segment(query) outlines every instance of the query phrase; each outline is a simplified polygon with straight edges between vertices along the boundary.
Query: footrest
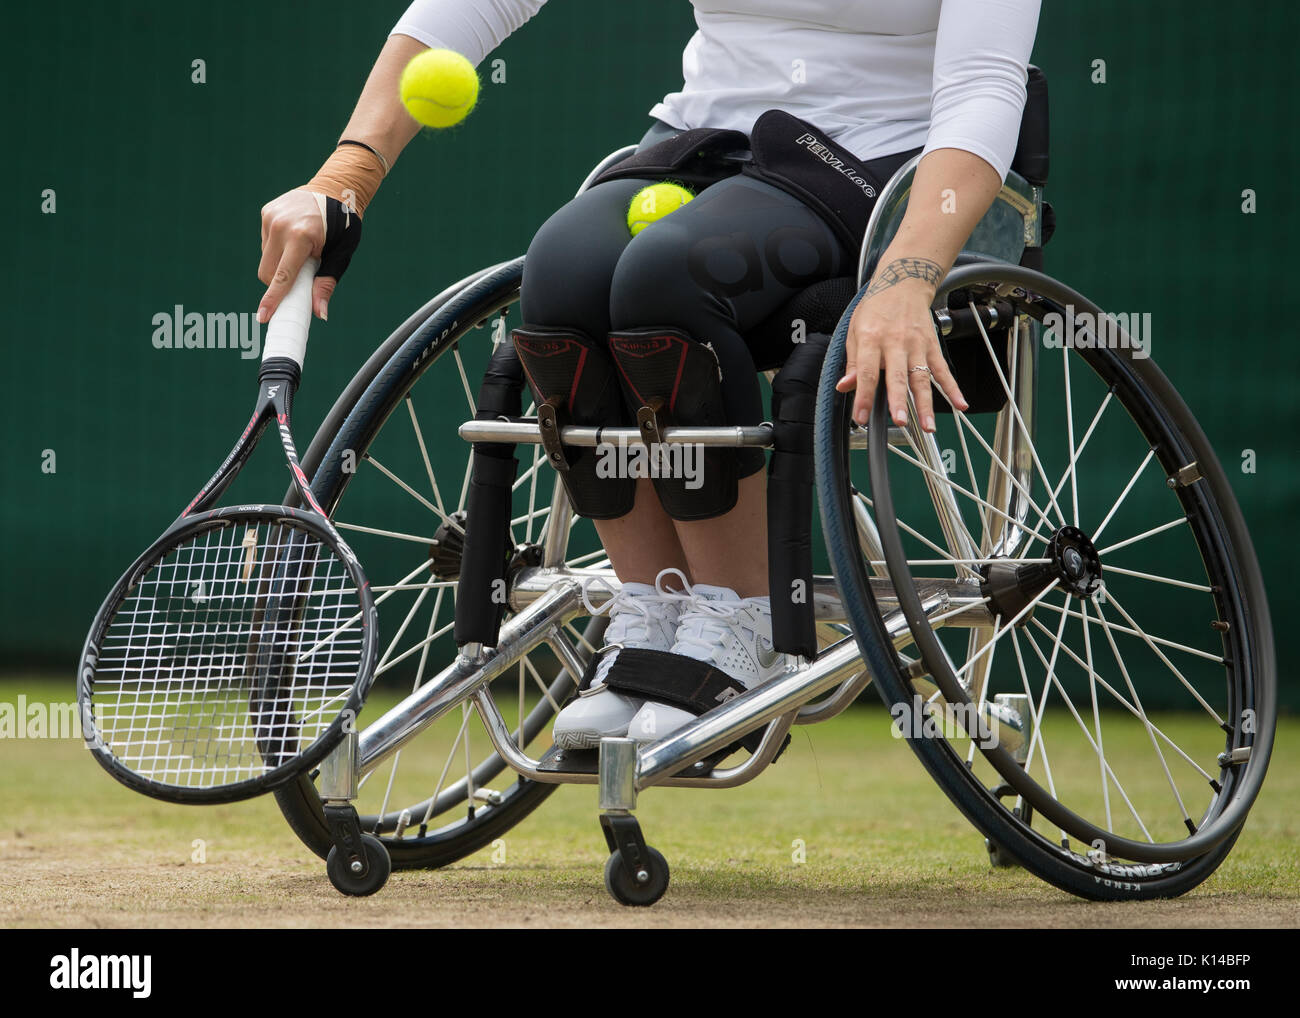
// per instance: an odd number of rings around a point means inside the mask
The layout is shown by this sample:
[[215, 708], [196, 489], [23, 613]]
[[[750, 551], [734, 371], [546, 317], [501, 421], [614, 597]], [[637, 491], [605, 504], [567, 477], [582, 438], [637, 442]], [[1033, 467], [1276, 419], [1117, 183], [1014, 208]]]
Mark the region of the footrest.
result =
[[[599, 751], [595, 749], [585, 750], [561, 750], [558, 746], [552, 745], [538, 762], [538, 770], [551, 773], [566, 774], [599, 775]], [[680, 777], [708, 777], [714, 768], [733, 752], [731, 747], [694, 764], [678, 775]]]
[[598, 773], [599, 750], [563, 750], [553, 744], [542, 757], [538, 763], [537, 770], [552, 773], [594, 775]]
[[[625, 648], [618, 655], [606, 678], [606, 688], [625, 695], [646, 699], [676, 707], [697, 716], [747, 691], [742, 684], [710, 663], [665, 651]], [[764, 729], [759, 728], [740, 739], [725, 751], [724, 756], [742, 746], [753, 754], [761, 741]]]

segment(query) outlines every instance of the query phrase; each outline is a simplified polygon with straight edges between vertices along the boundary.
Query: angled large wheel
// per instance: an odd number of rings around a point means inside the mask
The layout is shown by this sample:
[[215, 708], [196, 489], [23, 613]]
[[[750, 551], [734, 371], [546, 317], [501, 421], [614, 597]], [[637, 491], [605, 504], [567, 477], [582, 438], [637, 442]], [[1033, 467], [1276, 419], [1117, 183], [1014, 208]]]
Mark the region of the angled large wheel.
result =
[[[852, 624], [884, 699], [898, 717], [931, 714], [932, 724], [910, 726], [909, 743], [945, 791], [997, 848], [1061, 888], [1094, 899], [1180, 895], [1208, 877], [1227, 855], [1259, 790], [1271, 751], [1276, 707], [1273, 640], [1263, 586], [1249, 535], [1226, 477], [1189, 409], [1149, 358], [1136, 328], [1112, 328], [1096, 304], [1052, 279], [1022, 267], [988, 263], [958, 268], [943, 283], [936, 306], [970, 314], [966, 334], [948, 338], [949, 355], [979, 353], [1003, 409], [991, 413], [940, 415], [938, 435], [891, 427], [880, 396], [864, 444], [849, 423], [848, 402], [832, 389], [843, 368], [848, 309], [826, 360], [818, 401], [818, 482], [830, 555]], [[916, 659], [906, 668], [884, 639], [867, 577], [888, 574], [907, 617]], [[961, 604], [937, 604], [925, 595], [927, 578], [965, 582], [972, 594]], [[990, 305], [1000, 312], [995, 329], [976, 316]]]
[[[304, 461], [319, 498], [368, 569], [380, 614], [381, 651], [375, 686], [359, 719], [360, 729], [452, 661], [457, 651], [451, 636], [471, 450], [454, 429], [473, 416], [478, 386], [495, 342], [509, 341], [510, 317], [517, 302], [522, 258], [471, 277], [421, 310], [372, 358], [323, 424]], [[516, 777], [493, 750], [474, 710], [468, 705], [439, 720], [364, 779], [356, 805], [362, 828], [380, 839], [397, 869], [443, 866], [494, 842], [523, 820], [555, 787]], [[575, 687], [574, 678], [545, 645], [524, 657], [491, 686], [491, 695], [519, 745], [537, 758], [545, 753], [553, 715]], [[548, 536], [554, 479], [536, 447], [523, 446], [515, 495], [511, 536], [521, 558], [540, 553]], [[319, 856], [326, 857], [332, 845], [312, 774], [277, 792], [277, 802], [293, 830]], [[551, 548], [569, 565], [599, 564], [605, 560], [591, 529], [565, 526]], [[598, 627], [566, 629], [577, 660], [583, 660], [600, 637]]]

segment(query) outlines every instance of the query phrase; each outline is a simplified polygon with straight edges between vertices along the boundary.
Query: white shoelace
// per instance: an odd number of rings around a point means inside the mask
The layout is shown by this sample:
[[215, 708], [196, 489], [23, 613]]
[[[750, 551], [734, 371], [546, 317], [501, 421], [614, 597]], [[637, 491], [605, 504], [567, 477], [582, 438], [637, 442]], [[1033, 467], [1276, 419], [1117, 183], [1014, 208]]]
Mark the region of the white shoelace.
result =
[[[634, 612], [647, 619], [655, 613], [650, 608], [678, 602], [693, 601], [690, 585], [681, 571], [673, 567], [662, 570], [657, 574], [654, 586], [656, 594], [634, 594], [624, 588], [615, 593], [604, 605], [598, 606], [592, 602], [588, 592], [600, 586], [607, 592], [613, 592], [613, 588], [601, 577], [591, 577], [582, 584], [581, 594], [584, 605], [592, 616], [607, 614], [613, 619], [614, 615]], [[665, 589], [662, 585], [665, 577], [674, 573], [680, 579], [683, 589], [679, 591]]]
[[[582, 584], [581, 593], [584, 605], [593, 617], [608, 613], [611, 619], [610, 628], [619, 627], [614, 632], [615, 639], [611, 640], [608, 631], [603, 649], [614, 647], [623, 647], [626, 642], [650, 642], [652, 626], [656, 620], [664, 618], [672, 604], [692, 601], [691, 588], [682, 572], [674, 567], [659, 571], [655, 581], [655, 594], [634, 593], [622, 588], [601, 606], [595, 605], [589, 595], [590, 590], [602, 587], [607, 593], [613, 588], [600, 577], [593, 577]], [[601, 663], [592, 686], [579, 695], [591, 695], [603, 689], [604, 679], [612, 665], [612, 654], [610, 661]], [[680, 578], [683, 591], [669, 590], [663, 586], [665, 578], [673, 574]]]
[[747, 599], [733, 602], [717, 601], [695, 597], [690, 609], [683, 612], [679, 619], [676, 643], [684, 646], [697, 648], [705, 652], [708, 659], [712, 659], [716, 651], [727, 648], [730, 640], [736, 638], [735, 628], [730, 623], [743, 611], [752, 606]]

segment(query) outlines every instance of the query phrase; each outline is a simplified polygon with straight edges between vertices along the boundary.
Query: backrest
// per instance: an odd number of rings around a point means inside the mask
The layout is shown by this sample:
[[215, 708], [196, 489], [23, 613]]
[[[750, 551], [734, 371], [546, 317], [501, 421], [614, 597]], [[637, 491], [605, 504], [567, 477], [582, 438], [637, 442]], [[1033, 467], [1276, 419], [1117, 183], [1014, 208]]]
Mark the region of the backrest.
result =
[[1023, 111], [1016, 151], [1010, 167], [1031, 184], [1040, 187], [1047, 184], [1049, 164], [1049, 111], [1047, 81], [1044, 72], [1032, 64], [1028, 69], [1026, 104]]

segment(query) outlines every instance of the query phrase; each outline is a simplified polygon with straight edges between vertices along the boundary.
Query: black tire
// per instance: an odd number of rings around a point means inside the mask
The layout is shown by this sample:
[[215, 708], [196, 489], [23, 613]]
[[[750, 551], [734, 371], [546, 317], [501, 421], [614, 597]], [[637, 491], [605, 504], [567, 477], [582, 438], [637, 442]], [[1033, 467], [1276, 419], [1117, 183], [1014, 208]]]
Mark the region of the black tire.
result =
[[[1089, 364], [1116, 387], [1123, 407], [1154, 444], [1157, 429], [1166, 447], [1158, 451], [1167, 473], [1194, 459], [1207, 483], [1201, 498], [1198, 541], [1214, 544], [1208, 553], [1230, 563], [1231, 586], [1216, 590], [1235, 637], [1232, 661], [1242, 667], [1241, 689], [1229, 689], [1231, 704], [1248, 697], [1258, 720], [1248, 765], [1222, 768], [1221, 787], [1197, 830], [1205, 836], [1188, 838], [1180, 850], [1137, 845], [1133, 855], [1120, 851], [1122, 839], [1107, 842], [1107, 854], [1095, 858], [1051, 841], [1003, 805], [998, 795], [975, 776], [947, 738], [908, 737], [909, 746], [960, 811], [997, 846], [999, 862], [1007, 855], [1039, 877], [1070, 893], [1093, 900], [1122, 900], [1177, 896], [1208, 878], [1231, 851], [1262, 782], [1272, 744], [1276, 707], [1273, 642], [1262, 581], [1241, 514], [1209, 445], [1187, 408], [1156, 366], [1105, 349], [1086, 352]], [[833, 391], [845, 365], [845, 336], [856, 298], [844, 315], [826, 359], [818, 392], [816, 438], [817, 479], [827, 546], [848, 617], [885, 705], [911, 703], [916, 691], [889, 639], [871, 589], [854, 522], [849, 452], [850, 399]], [[970, 704], [923, 613], [899, 538], [886, 466], [888, 421], [883, 395], [878, 394], [870, 431], [871, 492], [887, 564], [926, 669], [949, 702]], [[939, 293], [990, 281], [1000, 281], [1020, 311], [1041, 319], [1048, 309], [1069, 303], [1095, 314], [1100, 310], [1083, 296], [1038, 273], [1015, 266], [983, 264], [953, 270]], [[1001, 776], [1023, 794], [1034, 782], [1003, 749], [984, 752]], [[1041, 789], [1031, 803], [1038, 813], [1061, 806]], [[1226, 750], [1242, 735], [1229, 734]]]
[[[471, 333], [517, 301], [523, 263], [522, 257], [473, 276], [467, 284], [422, 309], [373, 355], [338, 400], [314, 438], [303, 461], [319, 500], [333, 518], [354, 476], [344, 464], [362, 459], [390, 416], [398, 409], [417, 382]], [[486, 846], [520, 823], [554, 791], [555, 786], [519, 778], [489, 803], [476, 803], [469, 809], [463, 791], [458, 800], [455, 787], [441, 791], [429, 819], [461, 812], [461, 816], [439, 830], [426, 831], [423, 824], [394, 837], [402, 810], [390, 809], [381, 815], [359, 811], [362, 828], [379, 836], [395, 869], [443, 867]], [[308, 848], [325, 859], [333, 846], [312, 775], [305, 775], [275, 792], [277, 804], [292, 830]], [[492, 752], [473, 766], [473, 788], [480, 789], [507, 769], [501, 758]], [[547, 726], [554, 713], [545, 699], [523, 721], [529, 740]], [[573, 684], [563, 672], [548, 690], [562, 703]], [[448, 443], [461, 443], [453, 434]], [[587, 632], [597, 637], [599, 628]]]
[[647, 859], [644, 868], [648, 878], [643, 882], [637, 881], [627, 872], [620, 849], [616, 849], [607, 860], [604, 872], [606, 889], [616, 901], [625, 906], [646, 907], [653, 905], [663, 897], [669, 885], [670, 876], [668, 864], [663, 855], [654, 848], [646, 846]]
[[334, 887], [343, 894], [358, 897], [368, 896], [377, 892], [386, 884], [391, 872], [391, 864], [388, 852], [378, 839], [369, 835], [363, 835], [361, 841], [366, 858], [367, 872], [360, 877], [351, 871], [349, 863], [336, 847], [332, 847], [327, 857], [327, 874]]

